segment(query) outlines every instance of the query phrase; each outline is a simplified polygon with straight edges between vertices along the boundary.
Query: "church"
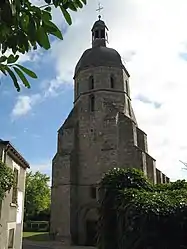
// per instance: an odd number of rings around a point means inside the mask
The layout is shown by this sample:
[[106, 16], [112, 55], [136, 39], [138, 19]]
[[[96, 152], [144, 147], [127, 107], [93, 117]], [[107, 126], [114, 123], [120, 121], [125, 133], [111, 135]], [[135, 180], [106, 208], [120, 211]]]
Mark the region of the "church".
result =
[[111, 169], [116, 167], [127, 168], [137, 168], [143, 171], [148, 178], [155, 183], [165, 183], [169, 182], [169, 178], [155, 167], [155, 159], [148, 152], [147, 137], [146, 133], [139, 128], [137, 122], [131, 103], [130, 88], [130, 75], [122, 62], [120, 55], [115, 49], [107, 47], [108, 39], [107, 33], [108, 29], [104, 21], [100, 17], [94, 24], [92, 30], [92, 48], [87, 49], [83, 54], [75, 67], [74, 80], [74, 105], [72, 110], [62, 126], [58, 131], [58, 135], [57, 152], [53, 159], [52, 166], [52, 187], [51, 222], [50, 233], [54, 235], [56, 239], [63, 240], [65, 244], [80, 245], [94, 245], [98, 216], [97, 211], [98, 205], [97, 201], [98, 197], [98, 184], [104, 173]]

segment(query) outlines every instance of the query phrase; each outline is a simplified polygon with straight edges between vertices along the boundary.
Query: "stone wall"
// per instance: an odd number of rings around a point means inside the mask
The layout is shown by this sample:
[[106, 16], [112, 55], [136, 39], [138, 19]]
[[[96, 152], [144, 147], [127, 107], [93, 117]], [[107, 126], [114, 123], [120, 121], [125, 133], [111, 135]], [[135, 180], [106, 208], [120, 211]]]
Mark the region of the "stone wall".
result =
[[155, 159], [153, 159], [150, 155], [146, 154], [147, 171], [147, 176], [155, 185], [157, 181], [156, 174], [156, 163]]
[[[104, 173], [115, 167], [134, 167], [140, 169], [155, 183], [161, 181], [162, 174], [156, 168], [154, 159], [148, 154], [147, 135], [137, 127], [136, 119], [130, 101], [129, 84], [129, 80], [124, 70], [108, 67], [96, 67], [98, 68], [87, 69], [80, 72], [75, 79], [75, 100], [73, 109], [61, 128], [58, 133], [58, 144], [57, 153], [53, 160], [52, 195], [51, 230], [52, 234], [58, 232], [58, 237], [70, 242], [70, 238], [76, 244], [82, 245], [86, 244], [86, 233], [87, 220], [96, 219], [95, 211], [97, 207], [97, 202], [96, 198], [92, 196], [91, 191], [96, 187]], [[113, 87], [111, 87], [111, 77], [113, 77]], [[90, 83], [93, 87], [93, 89], [90, 89]], [[89, 80], [94, 80], [91, 84]]]

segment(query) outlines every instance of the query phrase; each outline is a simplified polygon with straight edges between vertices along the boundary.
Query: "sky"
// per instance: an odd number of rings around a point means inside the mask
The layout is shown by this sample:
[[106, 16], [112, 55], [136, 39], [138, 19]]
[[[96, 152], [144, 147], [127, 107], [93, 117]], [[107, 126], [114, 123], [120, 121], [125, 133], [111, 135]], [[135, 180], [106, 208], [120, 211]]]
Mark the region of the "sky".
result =
[[[180, 160], [187, 162], [187, 116], [186, 112], [187, 100], [186, 96], [187, 90], [187, 0], [101, 0], [101, 5], [105, 8], [102, 12], [102, 17], [109, 29], [109, 46], [115, 49], [120, 53], [125, 66], [131, 75], [130, 80], [132, 103], [139, 127], [147, 133], [149, 153], [157, 160], [157, 167], [173, 180], [182, 179], [187, 179], [187, 172]], [[76, 64], [83, 52], [91, 46], [91, 29], [93, 24], [97, 19], [98, 14], [96, 10], [99, 2], [95, 0], [88, 0], [88, 4], [81, 11], [72, 13], [73, 24], [68, 26], [60, 12], [55, 9], [53, 13], [54, 21], [62, 31], [64, 36], [64, 41], [51, 38], [51, 49], [47, 51], [40, 49], [20, 57], [20, 63], [36, 72], [38, 76], [37, 80], [30, 79], [31, 89], [21, 88], [21, 92], [17, 92], [10, 79], [0, 76], [0, 138], [11, 142], [30, 164], [32, 172], [38, 170], [51, 176], [51, 161], [56, 152], [57, 138], [57, 131], [63, 123], [73, 106], [73, 75]], [[32, 0], [37, 4], [42, 1]]]

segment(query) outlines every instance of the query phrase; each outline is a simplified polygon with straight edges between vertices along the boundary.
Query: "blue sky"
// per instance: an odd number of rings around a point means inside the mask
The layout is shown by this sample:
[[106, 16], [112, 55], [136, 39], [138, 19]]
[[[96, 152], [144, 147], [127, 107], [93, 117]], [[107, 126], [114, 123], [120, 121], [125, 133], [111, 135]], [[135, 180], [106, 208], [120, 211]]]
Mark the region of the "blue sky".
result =
[[[71, 109], [73, 101], [73, 88], [72, 84], [67, 85], [60, 89], [59, 88], [60, 94], [56, 94], [49, 96], [44, 96], [48, 90], [48, 86], [46, 87], [48, 83], [55, 78], [55, 69], [51, 60], [45, 58], [51, 58], [48, 52], [44, 51], [36, 61], [26, 62], [22, 64], [31, 69], [37, 73], [38, 79], [34, 80], [30, 79], [31, 89], [22, 88], [21, 92], [18, 93], [14, 87], [10, 79], [3, 77], [1, 79], [0, 104], [3, 107], [0, 109], [1, 121], [0, 137], [5, 140], [10, 140], [12, 143], [21, 153], [31, 165], [32, 170], [32, 165], [43, 164], [50, 161], [55, 154], [56, 148], [57, 131]], [[43, 169], [48, 174], [50, 174], [51, 169]], [[30, 106], [29, 104], [29, 100], [31, 100]], [[27, 102], [31, 109], [27, 106]], [[23, 101], [25, 97], [25, 102]]]
[[[187, 18], [186, 14], [187, 6], [186, 0], [171, 1], [167, 0], [141, 0], [141, 5], [139, 0], [102, 0], [101, 3], [104, 7], [102, 15], [109, 29], [109, 46], [114, 48], [121, 54], [123, 61], [131, 76], [130, 83], [132, 103], [139, 126], [148, 134], [149, 153], [157, 160], [157, 167], [159, 168], [173, 179], [186, 178], [187, 173], [182, 169], [183, 165], [178, 160], [187, 161], [187, 133], [186, 129], [187, 123], [187, 117], [185, 113], [187, 85], [187, 24]], [[96, 9], [99, 3], [95, 0], [88, 0], [87, 6], [81, 11], [72, 14], [74, 24], [68, 28], [60, 12], [54, 10], [54, 21], [62, 29], [64, 36], [63, 42], [52, 38], [52, 45], [49, 51], [38, 50], [22, 56], [19, 62], [37, 72], [38, 80], [31, 80], [31, 89], [22, 88], [21, 92], [17, 93], [10, 79], [1, 77], [0, 94], [0, 113], [1, 117], [0, 130], [0, 137], [5, 140], [10, 140], [13, 144], [29, 162], [33, 171], [38, 170], [51, 175], [51, 161], [56, 151], [57, 137], [57, 132], [73, 106], [73, 75], [75, 66], [83, 51], [91, 46], [91, 28], [97, 17]], [[39, 3], [39, 0], [33, 0], [33, 2]]]
[[[24, 58], [26, 55], [21, 56], [20, 63], [34, 71], [38, 77], [37, 81], [29, 78], [31, 89], [27, 89], [22, 86], [21, 92], [17, 92], [13, 85], [13, 83], [10, 78], [5, 77], [1, 77], [0, 105], [3, 107], [0, 108], [1, 122], [0, 137], [5, 140], [9, 140], [20, 152], [30, 164], [31, 166], [31, 170], [40, 170], [40, 165], [44, 164], [45, 167], [46, 163], [49, 167], [41, 168], [42, 171], [50, 175], [51, 173], [51, 167], [50, 163], [56, 151], [57, 137], [57, 131], [62, 124], [73, 105], [73, 88], [72, 81], [70, 84], [66, 84], [61, 88], [58, 89], [59, 92], [50, 93], [50, 83], [56, 78], [56, 72], [54, 64], [50, 51], [46, 51], [40, 48], [38, 51], [29, 53], [29, 58]], [[56, 42], [53, 37], [50, 42]], [[64, 35], [67, 29], [62, 30]], [[32, 166], [37, 164], [36, 168]]]

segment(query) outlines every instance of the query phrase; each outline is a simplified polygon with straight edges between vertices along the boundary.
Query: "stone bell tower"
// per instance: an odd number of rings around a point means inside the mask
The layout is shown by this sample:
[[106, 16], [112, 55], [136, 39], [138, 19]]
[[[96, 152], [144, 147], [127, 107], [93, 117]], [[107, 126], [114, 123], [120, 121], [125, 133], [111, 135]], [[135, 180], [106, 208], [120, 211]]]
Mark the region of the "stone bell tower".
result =
[[95, 22], [92, 31], [92, 48], [86, 50], [81, 57], [75, 68], [74, 83], [74, 107], [58, 132], [58, 140], [57, 153], [53, 159], [52, 172], [52, 194], [51, 217], [51, 233], [54, 234], [56, 239], [61, 239], [68, 243], [79, 245], [93, 245], [95, 242], [95, 238], [97, 218], [97, 185], [104, 173], [115, 167], [120, 167], [124, 168], [131, 167], [141, 169], [154, 183], [159, 182], [165, 182], [169, 179], [155, 167], [155, 161], [148, 153], [147, 136], [138, 126], [131, 103], [129, 81], [130, 76], [127, 70], [123, 64], [119, 53], [115, 50], [106, 46], [108, 41], [107, 34], [108, 29], [99, 16], [99, 20]]

